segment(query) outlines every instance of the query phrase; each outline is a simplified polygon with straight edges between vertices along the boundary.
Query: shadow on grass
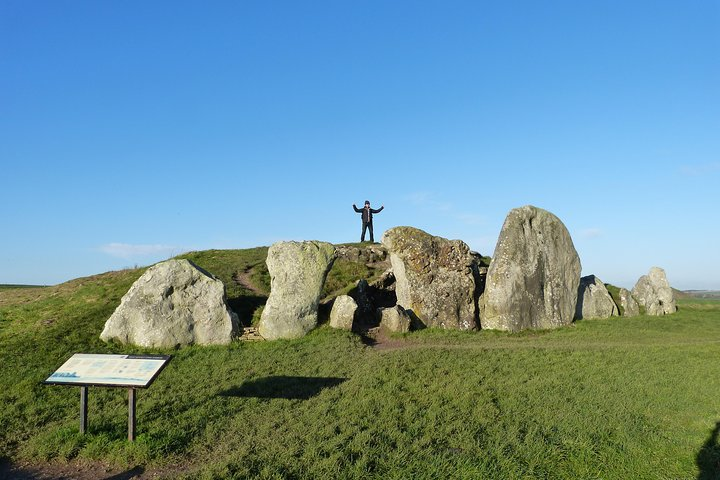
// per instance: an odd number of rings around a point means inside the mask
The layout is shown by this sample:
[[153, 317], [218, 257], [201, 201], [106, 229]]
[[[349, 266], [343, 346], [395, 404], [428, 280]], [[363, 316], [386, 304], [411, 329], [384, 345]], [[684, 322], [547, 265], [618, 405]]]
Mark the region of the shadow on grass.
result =
[[133, 468], [124, 472], [119, 473], [105, 478], [105, 480], [129, 480], [138, 476], [142, 475], [145, 471], [144, 467], [140, 466], [137, 466]]
[[720, 478], [720, 445], [718, 445], [718, 436], [720, 432], [720, 421], [718, 421], [707, 440], [703, 445], [696, 457], [696, 462], [699, 472], [696, 480], [715, 480]]
[[323, 389], [335, 387], [341, 384], [347, 380], [346, 378], [328, 377], [302, 377], [280, 376], [270, 376], [262, 378], [247, 381], [239, 386], [223, 391], [218, 395], [226, 397], [248, 397], [274, 399], [291, 399], [306, 400], [319, 394]]
[[25, 480], [29, 480], [33, 479], [37, 477], [37, 475], [34, 475], [31, 471], [19, 468], [14, 468], [6, 459], [0, 458], [0, 478], [6, 479]]
[[0, 478], [10, 478], [8, 473], [11, 469], [10, 461], [7, 457], [0, 455]]

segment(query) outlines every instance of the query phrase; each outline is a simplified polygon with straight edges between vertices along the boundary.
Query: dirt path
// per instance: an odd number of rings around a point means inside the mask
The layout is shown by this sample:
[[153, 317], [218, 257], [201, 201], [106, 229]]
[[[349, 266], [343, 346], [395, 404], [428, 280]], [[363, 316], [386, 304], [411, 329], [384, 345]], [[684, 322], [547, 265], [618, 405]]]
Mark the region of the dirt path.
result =
[[99, 479], [112, 480], [127, 480], [132, 479], [145, 480], [159, 477], [148, 472], [142, 467], [137, 467], [127, 470], [120, 470], [112, 469], [100, 464], [56, 464], [52, 463], [42, 464], [14, 464], [2, 463], [0, 467], [0, 478], [20, 480], [95, 480]]
[[173, 478], [188, 471], [182, 465], [172, 466], [161, 469], [147, 469], [140, 465], [126, 469], [112, 468], [105, 464], [96, 462], [79, 461], [75, 460], [67, 463], [38, 463], [34, 464], [24, 463], [11, 464], [6, 462], [0, 462], [0, 479], [27, 480], [145, 480], [156, 480], [162, 478]]
[[365, 345], [379, 351], [386, 350], [392, 350], [406, 348], [413, 345], [402, 338], [393, 338], [389, 336], [387, 332], [378, 327], [374, 327], [363, 331], [359, 333], [361, 336]]
[[238, 272], [233, 275], [233, 280], [240, 286], [258, 296], [262, 296], [263, 297], [267, 296], [266, 293], [260, 290], [254, 286], [251, 280], [250, 272], [250, 268], [242, 272]]

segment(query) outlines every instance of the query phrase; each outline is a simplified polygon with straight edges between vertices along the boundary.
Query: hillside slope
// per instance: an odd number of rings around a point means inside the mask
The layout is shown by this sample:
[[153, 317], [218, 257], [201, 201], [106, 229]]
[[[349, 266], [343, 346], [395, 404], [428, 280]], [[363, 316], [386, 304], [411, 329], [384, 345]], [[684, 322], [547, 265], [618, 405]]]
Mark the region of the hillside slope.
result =
[[[323, 327], [300, 340], [268, 342], [235, 342], [228, 346], [194, 347], [156, 352], [174, 356], [153, 386], [138, 393], [138, 440], [127, 443], [127, 393], [124, 389], [91, 388], [88, 435], [78, 435], [78, 388], [42, 385], [42, 381], [73, 353], [153, 353], [144, 350], [103, 343], [98, 339], [104, 323], [143, 268], [87, 277], [53, 287], [0, 290], [0, 463], [24, 464], [47, 477], [66, 465], [72, 478], [124, 475], [131, 471], [144, 478], [718, 478], [720, 455], [716, 423], [720, 421], [720, 379], [713, 359], [720, 356], [720, 301], [682, 300], [677, 315], [580, 321], [564, 329], [523, 333], [423, 331], [397, 337], [393, 349], [371, 349], [362, 344], [356, 335]], [[262, 250], [196, 252], [190, 256], [227, 283], [239, 271], [245, 275], [232, 294], [238, 302], [249, 296], [263, 297]]]

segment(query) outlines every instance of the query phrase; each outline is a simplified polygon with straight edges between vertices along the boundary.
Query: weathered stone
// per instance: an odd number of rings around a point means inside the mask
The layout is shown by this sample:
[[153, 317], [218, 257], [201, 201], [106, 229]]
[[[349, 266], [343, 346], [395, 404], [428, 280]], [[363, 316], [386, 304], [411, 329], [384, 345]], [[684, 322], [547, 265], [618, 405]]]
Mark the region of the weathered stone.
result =
[[404, 333], [410, 331], [411, 319], [407, 312], [401, 307], [401, 306], [397, 305], [393, 307], [380, 308], [376, 311], [379, 318], [379, 324], [380, 328], [391, 332]]
[[658, 267], [652, 267], [648, 275], [645, 275], [640, 278], [632, 290], [632, 294], [640, 305], [645, 308], [646, 314], [655, 316], [671, 314], [677, 311], [676, 303], [673, 292], [666, 277], [664, 270]]
[[581, 267], [580, 260], [567, 229], [559, 219], [550, 212], [531, 206], [525, 206], [510, 211], [503, 225], [487, 275], [485, 290], [481, 300], [481, 328], [515, 331], [527, 329], [548, 329], [570, 324], [574, 318]]
[[476, 283], [477, 283], [476, 287], [477, 295], [480, 296], [484, 292], [486, 284], [488, 270], [488, 266], [481, 266], [479, 265], [477, 269], [477, 279]]
[[258, 332], [256, 327], [243, 327], [242, 333], [238, 339], [241, 341], [263, 341], [265, 340]]
[[395, 277], [393, 273], [391, 268], [390, 268], [374, 281], [370, 286], [379, 289], [386, 291], [395, 291]]
[[378, 321], [376, 313], [377, 309], [396, 305], [395, 284], [395, 279], [391, 271], [386, 271], [377, 279], [370, 284], [364, 279], [360, 279], [355, 287], [347, 294], [354, 299], [357, 305], [357, 309], [354, 319], [354, 329], [358, 331], [365, 331], [376, 326]]
[[345, 259], [351, 261], [375, 266], [382, 263], [387, 262], [387, 249], [381, 245], [373, 244], [364, 244], [360, 246], [354, 245], [340, 245], [336, 246], [336, 255], [338, 259]]
[[100, 337], [104, 340], [153, 348], [167, 348], [195, 344], [228, 344], [238, 330], [238, 317], [227, 306], [223, 283], [187, 260], [172, 259], [152, 266], [137, 280], [123, 297], [120, 305], [108, 320]]
[[578, 288], [578, 296], [575, 319], [600, 318], [607, 318], [619, 315], [619, 311], [617, 306], [608, 291], [603, 282], [594, 275], [589, 275], [580, 279], [580, 284]]
[[260, 320], [258, 328], [261, 335], [267, 340], [298, 338], [303, 336], [317, 325], [319, 300], [325, 280], [335, 258], [335, 247], [329, 243], [313, 241], [303, 242], [279, 242], [269, 248], [266, 262], [271, 279], [271, 291]]
[[353, 298], [347, 295], [342, 295], [337, 297], [334, 301], [330, 315], [330, 326], [337, 329], [352, 330], [355, 314], [358, 308], [357, 304]]
[[384, 234], [382, 242], [388, 249], [394, 275], [396, 280], [395, 289], [398, 303], [425, 326], [452, 329], [469, 330], [477, 328], [477, 296], [476, 287], [477, 265], [466, 244], [458, 240], [449, 240], [431, 235], [421, 230], [410, 227], [397, 227], [389, 230]]
[[640, 315], [640, 310], [638, 302], [635, 300], [630, 291], [624, 288], [620, 288], [619, 291], [620, 306], [622, 310], [622, 315], [626, 317], [631, 317]]

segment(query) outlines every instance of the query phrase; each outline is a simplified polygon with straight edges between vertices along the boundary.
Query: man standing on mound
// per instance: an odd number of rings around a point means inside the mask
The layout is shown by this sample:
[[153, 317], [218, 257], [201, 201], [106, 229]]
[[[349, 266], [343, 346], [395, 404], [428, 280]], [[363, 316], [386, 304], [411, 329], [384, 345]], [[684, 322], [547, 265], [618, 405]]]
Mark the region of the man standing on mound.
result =
[[364, 208], [358, 209], [354, 203], [353, 206], [355, 212], [362, 214], [362, 227], [361, 242], [365, 242], [365, 237], [366, 229], [369, 229], [370, 238], [370, 242], [374, 242], [373, 230], [373, 226], [372, 219], [374, 214], [381, 212], [385, 208], [382, 206], [377, 210], [370, 208], [370, 203], [367, 199], [364, 204]]

